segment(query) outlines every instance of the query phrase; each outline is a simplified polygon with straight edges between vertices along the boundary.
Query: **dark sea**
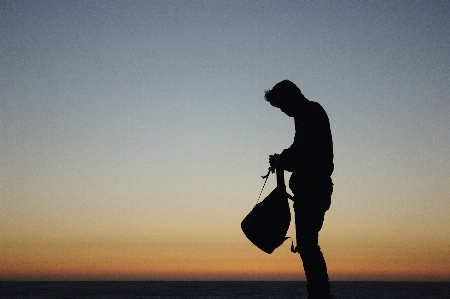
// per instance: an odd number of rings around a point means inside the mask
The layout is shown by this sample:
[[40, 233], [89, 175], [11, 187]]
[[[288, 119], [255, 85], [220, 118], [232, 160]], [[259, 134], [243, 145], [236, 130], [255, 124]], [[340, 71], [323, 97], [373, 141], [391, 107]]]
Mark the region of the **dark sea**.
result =
[[[124, 282], [91, 282], [0, 282], [0, 299], [20, 299], [25, 298], [29, 299], [48, 298], [60, 299], [117, 298], [140, 298], [144, 299], [163, 298], [179, 299], [192, 298], [225, 298], [229, 299], [254, 298], [272, 299], [307, 298], [305, 290], [305, 282], [218, 282], [206, 281], [182, 282], [178, 281]], [[450, 299], [450, 282], [331, 282], [332, 292], [337, 299], [440, 299]]]

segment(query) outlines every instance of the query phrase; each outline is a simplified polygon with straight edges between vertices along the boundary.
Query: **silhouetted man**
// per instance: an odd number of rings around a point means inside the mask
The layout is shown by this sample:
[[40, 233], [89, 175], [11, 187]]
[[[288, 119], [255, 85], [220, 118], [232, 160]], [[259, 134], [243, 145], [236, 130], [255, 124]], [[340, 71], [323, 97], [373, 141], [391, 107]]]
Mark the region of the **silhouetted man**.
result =
[[270, 155], [269, 161], [272, 168], [280, 167], [292, 173], [288, 184], [294, 195], [294, 205], [296, 229], [297, 249], [302, 260], [307, 282], [308, 299], [332, 298], [330, 294], [330, 287], [325, 260], [318, 244], [318, 234], [323, 224], [325, 212], [330, 208], [333, 186], [331, 178], [334, 167], [332, 138], [328, 116], [320, 104], [307, 100], [296, 85], [290, 81], [284, 80], [275, 85], [272, 89], [265, 91], [265, 99], [273, 106], [278, 108], [287, 115], [295, 119], [295, 135], [293, 144], [287, 149], [283, 150], [281, 154]]

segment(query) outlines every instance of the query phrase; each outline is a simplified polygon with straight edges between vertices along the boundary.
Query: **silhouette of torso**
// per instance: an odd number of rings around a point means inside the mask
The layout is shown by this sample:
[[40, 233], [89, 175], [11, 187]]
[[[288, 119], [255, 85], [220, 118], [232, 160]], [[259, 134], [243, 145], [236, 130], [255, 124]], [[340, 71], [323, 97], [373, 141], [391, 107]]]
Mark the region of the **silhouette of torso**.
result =
[[294, 113], [295, 127], [295, 135], [293, 144], [282, 152], [280, 156], [281, 162], [284, 168], [293, 173], [290, 181], [290, 185], [298, 183], [306, 178], [318, 179], [323, 178], [330, 177], [334, 169], [333, 158], [333, 147], [332, 138], [328, 116], [320, 104], [307, 100], [296, 108]]

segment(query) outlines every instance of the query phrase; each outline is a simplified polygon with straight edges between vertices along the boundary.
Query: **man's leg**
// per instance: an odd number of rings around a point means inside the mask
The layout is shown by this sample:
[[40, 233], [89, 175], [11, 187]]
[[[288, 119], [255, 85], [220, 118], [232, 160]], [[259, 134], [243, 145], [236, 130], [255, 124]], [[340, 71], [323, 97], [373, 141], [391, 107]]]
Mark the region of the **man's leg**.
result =
[[326, 264], [322, 253], [318, 244], [318, 234], [323, 225], [324, 215], [330, 204], [330, 194], [325, 196], [317, 194], [316, 196], [309, 194], [308, 198], [303, 196], [295, 198], [294, 208], [295, 212], [296, 231], [297, 243], [297, 249], [303, 262], [304, 269], [307, 281], [307, 290], [311, 297], [316, 296], [325, 296], [330, 293], [330, 287]]

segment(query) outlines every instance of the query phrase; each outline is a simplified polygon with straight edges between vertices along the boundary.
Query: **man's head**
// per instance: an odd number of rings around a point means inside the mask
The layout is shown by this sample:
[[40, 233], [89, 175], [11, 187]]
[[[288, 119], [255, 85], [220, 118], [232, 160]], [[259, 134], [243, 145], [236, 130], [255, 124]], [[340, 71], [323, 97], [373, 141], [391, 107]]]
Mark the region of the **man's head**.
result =
[[306, 101], [306, 99], [299, 88], [292, 82], [288, 80], [283, 80], [275, 85], [272, 89], [265, 90], [265, 100], [269, 102], [273, 106], [278, 108], [288, 116], [292, 117], [296, 106], [300, 103]]

